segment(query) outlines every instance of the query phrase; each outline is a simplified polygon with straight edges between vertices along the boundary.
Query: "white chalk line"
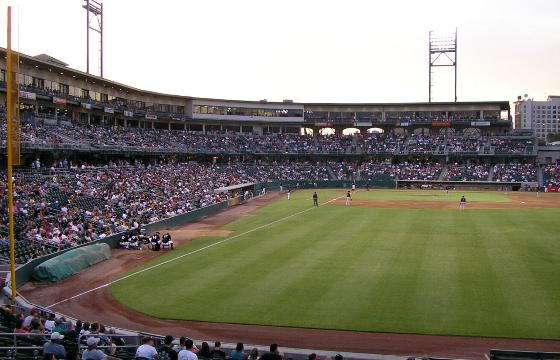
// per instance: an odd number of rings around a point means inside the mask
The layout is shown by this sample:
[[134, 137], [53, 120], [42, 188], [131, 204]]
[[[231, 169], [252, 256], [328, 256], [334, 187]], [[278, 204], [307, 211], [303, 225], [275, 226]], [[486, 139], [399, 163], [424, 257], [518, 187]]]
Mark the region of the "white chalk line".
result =
[[[223, 243], [245, 235], [288, 219], [307, 212], [315, 208], [314, 206], [290, 215], [241, 233], [224, 239], [193, 251], [186, 253], [176, 257], [135, 272], [102, 285], [85, 291], [52, 304], [45, 308], [48, 309], [90, 293], [109, 286], [115, 283], [158, 267], [177, 260], [197, 253]], [[345, 195], [329, 200], [320, 205], [325, 205], [344, 197]]]

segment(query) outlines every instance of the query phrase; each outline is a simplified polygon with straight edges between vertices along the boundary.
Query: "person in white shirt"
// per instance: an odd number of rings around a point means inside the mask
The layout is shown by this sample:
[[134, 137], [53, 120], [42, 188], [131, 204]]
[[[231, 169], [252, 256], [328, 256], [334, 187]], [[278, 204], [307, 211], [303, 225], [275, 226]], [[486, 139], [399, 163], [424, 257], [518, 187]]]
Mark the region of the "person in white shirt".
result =
[[142, 341], [142, 345], [138, 347], [138, 348], [136, 352], [136, 358], [142, 358], [152, 360], [156, 359], [157, 355], [158, 355], [157, 351], [154, 346], [154, 342], [153, 338], [149, 337], [145, 337]]
[[185, 342], [185, 350], [181, 350], [178, 354], [178, 360], [198, 360], [196, 353], [198, 350], [191, 339], [187, 339]]
[[49, 319], [45, 321], [44, 326], [45, 328], [48, 332], [52, 332], [53, 328], [55, 324], [55, 315], [53, 314], [49, 314], [48, 318]]

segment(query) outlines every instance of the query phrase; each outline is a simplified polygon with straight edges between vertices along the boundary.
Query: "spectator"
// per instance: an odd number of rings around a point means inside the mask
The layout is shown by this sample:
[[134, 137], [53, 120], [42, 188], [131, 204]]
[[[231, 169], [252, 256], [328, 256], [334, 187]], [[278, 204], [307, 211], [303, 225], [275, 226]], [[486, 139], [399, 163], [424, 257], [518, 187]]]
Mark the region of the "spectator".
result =
[[224, 359], [226, 358], [226, 354], [221, 349], [221, 343], [220, 341], [216, 341], [214, 347], [214, 348], [211, 352], [211, 356], [214, 358], [218, 357], [219, 358]]
[[178, 353], [183, 350], [185, 349], [186, 337], [180, 337], [180, 338], [177, 343], [174, 343], [178, 340], [174, 340], [173, 343], [173, 350], [174, 350]]
[[82, 360], [120, 360], [114, 357], [106, 355], [103, 351], [97, 349], [97, 345], [101, 339], [93, 337], [88, 337], [86, 342], [87, 348], [82, 355]]
[[60, 344], [64, 336], [57, 332], [53, 332], [50, 336], [50, 341], [45, 343], [43, 347], [43, 352], [44, 358], [48, 358], [54, 356], [58, 359], [65, 358], [66, 356], [66, 351], [63, 345]]
[[167, 335], [166, 337], [165, 335], [163, 346], [159, 348], [160, 360], [177, 360], [178, 358], [178, 354], [172, 347], [172, 343], [174, 339], [171, 335]]
[[198, 353], [197, 354], [197, 358], [198, 356], [199, 360], [204, 359], [211, 359], [211, 352], [209, 346], [210, 345], [206, 342], [202, 342], [201, 347]]
[[275, 343], [274, 343], [270, 345], [270, 351], [261, 356], [260, 360], [282, 360], [283, 357], [280, 354], [278, 350], [278, 345]]
[[249, 355], [248, 360], [259, 360], [260, 356], [259, 357], [259, 352], [257, 348], [253, 348], [251, 351], [251, 353]]
[[142, 345], [139, 346], [136, 351], [136, 358], [148, 359], [149, 360], [154, 360], [158, 357], [158, 353], [154, 346], [154, 341], [152, 337], [144, 337], [142, 340]]
[[237, 343], [235, 350], [233, 350], [230, 356], [231, 359], [234, 360], [245, 360], [245, 356], [243, 351], [244, 347], [243, 343], [239, 342], [240, 343]]
[[196, 353], [198, 350], [191, 339], [187, 339], [185, 342], [185, 349], [180, 351], [178, 355], [178, 360], [198, 360]]
[[28, 332], [23, 326], [23, 321], [22, 319], [18, 319], [16, 322], [16, 327], [15, 325], [14, 333], [23, 334], [28, 333]]

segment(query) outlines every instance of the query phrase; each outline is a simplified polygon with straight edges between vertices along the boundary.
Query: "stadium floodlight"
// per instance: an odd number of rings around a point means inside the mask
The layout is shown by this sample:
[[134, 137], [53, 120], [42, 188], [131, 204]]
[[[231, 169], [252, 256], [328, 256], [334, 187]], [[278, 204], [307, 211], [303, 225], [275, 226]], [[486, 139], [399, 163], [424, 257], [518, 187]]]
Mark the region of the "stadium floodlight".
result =
[[[103, 77], [103, 7], [102, 0], [83, 0], [82, 8], [86, 9], [87, 14], [86, 18], [87, 32], [87, 46], [86, 57], [87, 55], [86, 67], [87, 73], [90, 74], [89, 62], [90, 58], [90, 30], [95, 32], [99, 34], [100, 38], [100, 48], [99, 52], [100, 62], [99, 64], [100, 68], [100, 77]], [[91, 18], [97, 20], [96, 22], [94, 21], [92, 26]]]
[[429, 91], [429, 102], [432, 102], [432, 83], [433, 67], [446, 67], [450, 66], [454, 67], [454, 101], [457, 102], [457, 28], [453, 34], [437, 34], [433, 31], [429, 31], [429, 85], [428, 83]]

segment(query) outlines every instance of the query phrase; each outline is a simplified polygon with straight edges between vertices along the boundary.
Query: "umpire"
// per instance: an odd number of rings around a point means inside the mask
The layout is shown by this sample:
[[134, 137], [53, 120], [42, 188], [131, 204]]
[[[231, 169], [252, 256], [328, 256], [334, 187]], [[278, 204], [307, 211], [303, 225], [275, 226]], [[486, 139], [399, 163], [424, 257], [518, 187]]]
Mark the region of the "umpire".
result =
[[314, 192], [313, 197], [313, 205], [314, 207], [318, 207], [318, 197], [317, 192]]

